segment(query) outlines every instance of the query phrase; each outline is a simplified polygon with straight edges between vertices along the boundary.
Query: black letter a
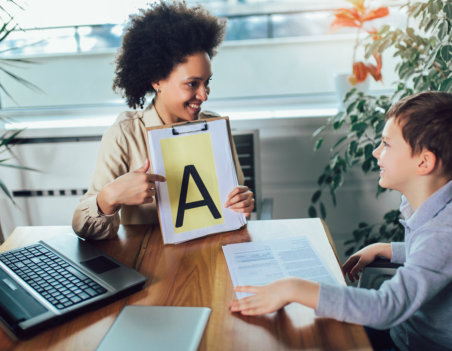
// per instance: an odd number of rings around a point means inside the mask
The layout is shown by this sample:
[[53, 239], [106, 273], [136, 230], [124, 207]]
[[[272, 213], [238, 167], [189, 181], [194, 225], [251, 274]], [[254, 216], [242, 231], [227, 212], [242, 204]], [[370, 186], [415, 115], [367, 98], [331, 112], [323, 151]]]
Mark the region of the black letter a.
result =
[[[184, 169], [179, 202], [176, 221], [176, 228], [183, 226], [184, 216], [185, 210], [203, 206], [207, 206], [215, 219], [221, 218], [221, 216], [204, 184], [197, 171], [194, 165], [187, 165]], [[204, 200], [188, 203], [186, 202], [189, 179], [190, 174], [191, 175], [197, 186]]]

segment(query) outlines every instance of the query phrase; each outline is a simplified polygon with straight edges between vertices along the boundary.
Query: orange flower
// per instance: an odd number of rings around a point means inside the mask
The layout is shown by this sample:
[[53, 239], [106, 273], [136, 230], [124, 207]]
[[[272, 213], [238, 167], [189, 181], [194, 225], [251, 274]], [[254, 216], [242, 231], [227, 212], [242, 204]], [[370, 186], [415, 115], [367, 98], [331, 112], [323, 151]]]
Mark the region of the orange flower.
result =
[[381, 7], [364, 14], [361, 19], [362, 23], [375, 19], [384, 17], [388, 15], [389, 13], [389, 9], [386, 7]]
[[[352, 8], [343, 8], [337, 9], [334, 13], [334, 20], [330, 26], [330, 33], [334, 32], [343, 27], [353, 27], [358, 28], [358, 34], [365, 22], [386, 16], [389, 14], [389, 10], [385, 5], [376, 9], [370, 10], [365, 7], [365, 0], [346, 0], [354, 5]], [[375, 52], [373, 55], [377, 65], [367, 64], [361, 61], [357, 62], [353, 62], [353, 74], [349, 79], [353, 85], [357, 83], [362, 82], [366, 79], [369, 73], [377, 82], [382, 80], [381, 70], [382, 66], [382, 59], [381, 55]], [[373, 34], [373, 39], [376, 40], [379, 36], [378, 31], [375, 29], [369, 32], [369, 34]], [[356, 51], [359, 41], [359, 37], [357, 34], [353, 57], [355, 57]]]
[[334, 13], [335, 18], [330, 27], [330, 32], [334, 32], [343, 27], [356, 27], [361, 28], [365, 22], [373, 20], [379, 18], [387, 16], [389, 13], [389, 9], [385, 6], [372, 10], [366, 9], [364, 5], [365, 0], [346, 0], [353, 4], [354, 8], [343, 8], [337, 9]]
[[373, 30], [368, 30], [367, 32], [372, 35], [372, 39], [375, 40], [380, 39], [381, 36], [379, 34], [377, 29], [375, 28], [371, 29]]
[[365, 9], [364, 4], [365, 0], [347, 0], [350, 2], [354, 5], [354, 7], [358, 12], [363, 13], [365, 12]]
[[381, 69], [382, 67], [382, 55], [374, 51], [373, 56], [375, 58], [377, 65], [367, 64], [367, 66], [369, 73], [375, 80], [376, 81], [381, 81], [382, 79]]
[[382, 56], [376, 52], [373, 55], [376, 61], [377, 65], [367, 64], [361, 61], [353, 63], [353, 75], [348, 79], [352, 85], [365, 81], [369, 73], [373, 77], [375, 81], [382, 81], [381, 67], [382, 69]]

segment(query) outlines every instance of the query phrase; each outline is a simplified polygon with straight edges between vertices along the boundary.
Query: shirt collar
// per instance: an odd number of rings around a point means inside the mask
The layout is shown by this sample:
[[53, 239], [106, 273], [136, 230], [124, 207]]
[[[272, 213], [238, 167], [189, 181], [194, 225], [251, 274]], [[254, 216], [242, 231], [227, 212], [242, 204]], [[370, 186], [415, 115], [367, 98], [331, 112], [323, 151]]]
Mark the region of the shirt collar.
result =
[[443, 210], [446, 205], [452, 201], [452, 180], [445, 185], [433, 194], [414, 212], [412, 208], [404, 196], [402, 196], [402, 202], [400, 208], [402, 214], [406, 220], [406, 224], [413, 229], [419, 227], [436, 216]]
[[149, 105], [143, 112], [143, 119], [145, 126], [145, 127], [149, 127], [160, 126], [164, 124], [157, 112], [154, 106], [153, 102], [149, 104]]

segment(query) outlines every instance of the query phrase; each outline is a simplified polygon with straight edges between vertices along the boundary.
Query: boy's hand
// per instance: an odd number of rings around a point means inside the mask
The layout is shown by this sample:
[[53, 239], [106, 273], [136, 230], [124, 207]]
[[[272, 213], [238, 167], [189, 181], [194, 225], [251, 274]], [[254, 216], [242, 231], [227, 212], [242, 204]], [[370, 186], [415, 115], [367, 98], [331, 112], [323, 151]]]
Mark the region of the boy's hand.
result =
[[231, 301], [229, 307], [232, 312], [240, 312], [244, 315], [257, 315], [270, 313], [278, 310], [286, 305], [290, 302], [287, 297], [288, 293], [288, 289], [289, 280], [283, 279], [264, 286], [237, 286], [234, 291], [252, 293], [253, 295], [237, 300]]
[[254, 203], [255, 201], [253, 197], [253, 192], [251, 192], [247, 186], [239, 186], [234, 188], [228, 196], [227, 200], [225, 204], [225, 207], [230, 209], [236, 212], [244, 213], [248, 219], [254, 208]]
[[233, 312], [240, 312], [245, 315], [256, 315], [270, 313], [278, 310], [291, 302], [296, 302], [314, 309], [317, 308], [320, 288], [318, 283], [292, 277], [279, 280], [264, 286], [237, 286], [235, 290], [242, 292], [253, 293], [254, 295], [230, 302], [230, 310]]
[[351, 282], [359, 279], [359, 275], [368, 264], [374, 261], [377, 256], [381, 256], [389, 259], [392, 257], [392, 253], [390, 244], [380, 243], [376, 243], [368, 246], [360, 250], [348, 258], [348, 259], [344, 264], [342, 268], [344, 275], [348, 275]]

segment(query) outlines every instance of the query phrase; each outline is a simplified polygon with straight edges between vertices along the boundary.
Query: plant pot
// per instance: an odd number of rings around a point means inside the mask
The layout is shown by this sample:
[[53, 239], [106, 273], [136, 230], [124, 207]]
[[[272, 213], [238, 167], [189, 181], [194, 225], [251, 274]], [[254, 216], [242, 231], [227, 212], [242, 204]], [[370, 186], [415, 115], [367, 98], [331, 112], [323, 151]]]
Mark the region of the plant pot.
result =
[[352, 85], [349, 80], [350, 74], [348, 73], [342, 73], [340, 74], [336, 74], [334, 78], [335, 83], [336, 93], [342, 107], [344, 107], [344, 100], [346, 93], [352, 89], [352, 88], [356, 88], [358, 91], [367, 92], [369, 87], [369, 77], [363, 82]]

